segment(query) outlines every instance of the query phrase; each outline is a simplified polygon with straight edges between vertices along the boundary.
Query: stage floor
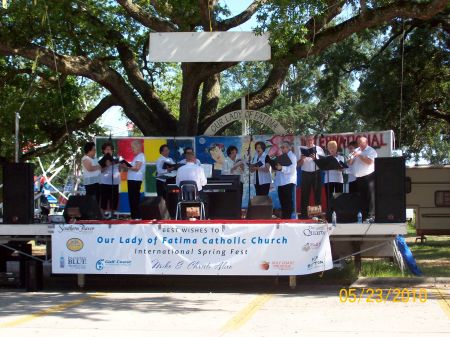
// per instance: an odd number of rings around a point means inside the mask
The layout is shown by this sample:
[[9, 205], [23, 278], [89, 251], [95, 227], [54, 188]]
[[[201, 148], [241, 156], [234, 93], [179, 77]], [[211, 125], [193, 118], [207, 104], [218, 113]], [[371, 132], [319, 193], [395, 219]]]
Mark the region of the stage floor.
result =
[[[355, 223], [337, 223], [335, 228], [331, 228], [330, 237], [357, 236], [390, 236], [403, 235], [407, 233], [407, 228], [406, 223], [375, 223], [369, 224], [365, 223], [361, 224]], [[275, 225], [281, 225], [284, 223], [296, 223], [303, 224], [316, 222], [301, 220], [211, 220], [189, 221], [184, 220], [148, 221], [141, 220], [135, 221], [124, 221], [114, 220], [112, 221], [84, 221], [76, 223], [78, 224], [108, 224], [112, 225], [129, 224], [147, 224], [151, 225], [166, 224], [180, 224], [184, 223], [204, 225], [207, 224], [243, 224], [254, 225], [272, 223]], [[0, 224], [0, 237], [0, 241], [12, 236], [39, 237], [50, 236], [59, 224]]]

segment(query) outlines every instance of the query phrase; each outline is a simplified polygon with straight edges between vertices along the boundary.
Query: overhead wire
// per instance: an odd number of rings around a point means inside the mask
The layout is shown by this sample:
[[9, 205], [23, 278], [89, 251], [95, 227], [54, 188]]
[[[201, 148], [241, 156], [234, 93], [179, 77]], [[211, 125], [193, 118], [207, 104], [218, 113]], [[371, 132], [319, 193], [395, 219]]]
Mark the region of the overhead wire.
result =
[[404, 20], [402, 20], [402, 28], [401, 49], [401, 70], [400, 91], [400, 101], [399, 122], [399, 144], [398, 148], [401, 149], [402, 135], [402, 129], [403, 107], [403, 97], [404, 75], [404, 60], [405, 38], [405, 27]]

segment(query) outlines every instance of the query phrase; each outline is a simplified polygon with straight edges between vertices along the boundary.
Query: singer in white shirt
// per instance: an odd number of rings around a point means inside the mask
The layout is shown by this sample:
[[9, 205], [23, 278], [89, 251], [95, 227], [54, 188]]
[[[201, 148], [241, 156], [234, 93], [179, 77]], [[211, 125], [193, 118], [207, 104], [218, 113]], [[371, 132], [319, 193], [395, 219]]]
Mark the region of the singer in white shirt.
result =
[[375, 216], [375, 170], [374, 163], [377, 156], [377, 151], [368, 145], [368, 141], [366, 137], [360, 137], [358, 140], [358, 148], [353, 152], [349, 162], [352, 166], [353, 172], [356, 177], [357, 187], [361, 197], [362, 207], [362, 212], [364, 217], [371, 218]]
[[175, 165], [175, 161], [169, 157], [170, 150], [167, 144], [160, 145], [159, 151], [161, 155], [157, 160], [156, 165], [157, 174], [156, 181], [157, 196], [164, 197], [162, 198], [166, 199], [166, 180], [165, 175], [173, 171], [176, 167], [170, 167], [164, 168], [164, 163]]
[[255, 143], [255, 154], [252, 160], [250, 171], [254, 174], [255, 178], [255, 187], [256, 195], [268, 195], [270, 190], [270, 186], [272, 182], [272, 175], [270, 163], [267, 162], [268, 157], [266, 151], [266, 146], [264, 142], [259, 141]]
[[99, 185], [100, 181], [101, 166], [99, 165], [96, 156], [95, 158], [96, 151], [95, 142], [89, 142], [85, 144], [83, 149], [85, 154], [82, 158], [82, 163], [83, 183], [85, 187], [86, 191], [86, 195], [89, 195], [96, 199], [98, 203], [100, 200], [100, 189]]
[[278, 163], [276, 167], [275, 180], [275, 184], [276, 184], [282, 212], [282, 219], [291, 219], [295, 210], [294, 198], [295, 188], [297, 180], [297, 173], [296, 169], [297, 165], [297, 158], [291, 150], [291, 144], [288, 142], [282, 142], [280, 147], [283, 154], [287, 154], [291, 161], [291, 165], [287, 166], [282, 166]]
[[[343, 181], [344, 183], [343, 174], [343, 170], [329, 170], [325, 172], [324, 183], [327, 194], [327, 205], [328, 205], [334, 193], [343, 193]], [[339, 162], [343, 162], [344, 158], [336, 152], [338, 149], [336, 141], [328, 141], [327, 147], [329, 155], [334, 157]]]
[[321, 147], [314, 144], [314, 135], [308, 135], [306, 138], [306, 147], [302, 147], [309, 149], [315, 148], [315, 153], [308, 157], [301, 154], [301, 146], [300, 151], [301, 158], [298, 162], [298, 166], [300, 166], [302, 171], [301, 174], [301, 217], [305, 220], [307, 217], [307, 208], [310, 202], [309, 197], [312, 189], [314, 193], [314, 205], [321, 205], [322, 185], [322, 181], [321, 174], [318, 167], [314, 161], [315, 159], [319, 159], [319, 156], [326, 156], [323, 150]]

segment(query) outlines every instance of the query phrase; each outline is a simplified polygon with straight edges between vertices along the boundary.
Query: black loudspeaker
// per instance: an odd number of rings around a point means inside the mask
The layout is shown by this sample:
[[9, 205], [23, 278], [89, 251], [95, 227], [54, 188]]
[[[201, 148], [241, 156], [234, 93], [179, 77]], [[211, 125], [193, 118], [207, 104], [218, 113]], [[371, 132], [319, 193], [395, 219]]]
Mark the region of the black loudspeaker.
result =
[[166, 205], [165, 199], [159, 196], [157, 197], [149, 197], [144, 199], [139, 205], [141, 215], [143, 220], [154, 220], [152, 219], [161, 220], [170, 220], [170, 215]]
[[359, 193], [335, 193], [329, 202], [330, 203], [328, 212], [327, 213], [327, 221], [330, 222], [332, 221], [332, 212], [335, 211], [338, 224], [339, 223], [352, 223], [357, 222], [357, 215], [361, 210], [361, 199]]
[[406, 221], [406, 192], [405, 188], [406, 182], [406, 178], [405, 157], [387, 157], [385, 158], [375, 158], [375, 222], [380, 223], [400, 223]]
[[272, 219], [273, 205], [271, 198], [268, 196], [255, 196], [251, 198], [249, 208], [247, 214], [246, 219]]
[[29, 224], [33, 223], [34, 217], [34, 165], [27, 163], [4, 163], [3, 168], [3, 223], [8, 224]]
[[66, 221], [69, 222], [71, 218], [82, 220], [101, 220], [103, 217], [100, 208], [96, 199], [91, 196], [87, 195], [73, 195], [75, 196], [70, 196], [68, 200], [64, 210], [63, 215]]

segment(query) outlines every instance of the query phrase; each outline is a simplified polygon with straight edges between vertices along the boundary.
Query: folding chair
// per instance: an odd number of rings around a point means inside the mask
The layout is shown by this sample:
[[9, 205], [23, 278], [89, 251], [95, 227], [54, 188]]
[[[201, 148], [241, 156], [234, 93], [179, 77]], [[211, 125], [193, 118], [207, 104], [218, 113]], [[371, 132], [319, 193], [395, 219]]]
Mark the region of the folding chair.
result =
[[200, 198], [196, 182], [194, 181], [180, 181], [180, 187], [179, 200], [177, 204], [176, 210], [176, 214], [175, 219], [177, 220], [182, 218], [182, 206], [199, 205], [200, 209], [200, 221], [206, 218], [205, 212], [205, 208], [204, 204]]

